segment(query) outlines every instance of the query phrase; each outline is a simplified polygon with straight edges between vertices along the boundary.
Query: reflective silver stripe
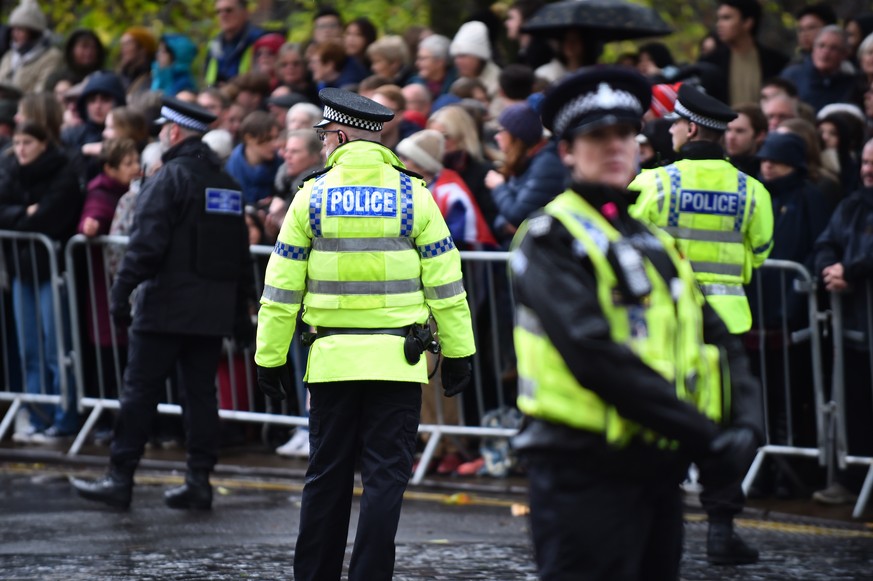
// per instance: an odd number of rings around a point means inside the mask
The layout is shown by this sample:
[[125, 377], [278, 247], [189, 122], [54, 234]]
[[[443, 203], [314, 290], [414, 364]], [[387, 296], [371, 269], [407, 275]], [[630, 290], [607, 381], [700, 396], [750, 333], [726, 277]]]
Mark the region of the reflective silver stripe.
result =
[[700, 287], [704, 295], [709, 296], [746, 296], [742, 285], [733, 285], [719, 284], [701, 284]]
[[434, 287], [424, 287], [425, 298], [433, 300], [449, 298], [463, 293], [464, 291], [463, 281], [459, 280], [454, 282]]
[[281, 289], [269, 285], [265, 285], [262, 298], [275, 302], [285, 304], [301, 304], [303, 296], [303, 291], [296, 291]]
[[662, 213], [664, 202], [665, 196], [662, 179], [659, 173], [656, 173], [655, 176], [657, 192], [658, 214]]
[[525, 396], [530, 397], [534, 397], [536, 390], [536, 386], [535, 382], [531, 379], [527, 377], [519, 375], [518, 380], [518, 384], [519, 394]]
[[541, 324], [541, 321], [534, 311], [524, 305], [520, 305], [516, 310], [516, 325], [521, 328], [535, 335], [542, 337], [546, 336]]
[[420, 279], [410, 279], [390, 281], [322, 281], [309, 279], [307, 283], [307, 290], [312, 293], [334, 295], [376, 295], [399, 294], [421, 291], [422, 287]]
[[742, 232], [695, 229], [684, 227], [665, 227], [664, 230], [675, 238], [684, 240], [710, 242], [729, 243], [743, 243], [743, 236]]
[[312, 240], [312, 249], [327, 252], [382, 252], [401, 251], [413, 249], [416, 247], [410, 238], [393, 237], [389, 238], [325, 238], [316, 238]]
[[691, 261], [692, 270], [697, 273], [707, 273], [734, 276], [742, 276], [742, 265], [716, 263], [718, 262], [698, 261]]

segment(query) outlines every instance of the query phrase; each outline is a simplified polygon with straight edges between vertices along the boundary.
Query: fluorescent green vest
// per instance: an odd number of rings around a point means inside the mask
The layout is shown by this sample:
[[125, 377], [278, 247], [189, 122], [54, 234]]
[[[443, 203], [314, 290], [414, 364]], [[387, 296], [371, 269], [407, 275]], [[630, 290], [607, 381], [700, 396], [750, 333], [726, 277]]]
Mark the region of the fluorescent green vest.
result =
[[[273, 368], [285, 361], [297, 314], [302, 305], [304, 322], [315, 327], [367, 329], [395, 329], [427, 321], [431, 313], [437, 322], [443, 353], [448, 357], [465, 357], [475, 352], [470, 313], [463, 284], [460, 257], [436, 202], [421, 180], [396, 169], [401, 163], [390, 150], [374, 142], [354, 141], [336, 149], [326, 161], [331, 170], [306, 181], [293, 200], [267, 267], [259, 317], [256, 363]], [[376, 333], [332, 335], [317, 339], [311, 347], [305, 380], [312, 382], [368, 380], [427, 382], [426, 358], [411, 366], [403, 355], [403, 337]]]
[[639, 199], [631, 209], [631, 216], [660, 227], [677, 240], [679, 249], [690, 262], [702, 290], [712, 307], [717, 311], [732, 333], [747, 332], [751, 327], [751, 314], [743, 287], [750, 281], [752, 269], [761, 265], [772, 250], [773, 220], [770, 195], [760, 182], [742, 173], [725, 160], [682, 160], [666, 167], [642, 172], [628, 188], [641, 191]]
[[[729, 405], [722, 393], [722, 377], [718, 348], [703, 342], [701, 307], [704, 301], [689, 265], [678, 256], [669, 237], [656, 232], [677, 268], [679, 278], [668, 285], [646, 258], [642, 259], [653, 289], [640, 305], [625, 305], [618, 302], [617, 277], [606, 257], [609, 243], [622, 236], [593, 208], [578, 195], [568, 190], [545, 207], [545, 212], [560, 221], [584, 248], [593, 265], [598, 284], [597, 292], [600, 305], [609, 324], [612, 341], [628, 346], [646, 364], [675, 386], [677, 397], [690, 403], [715, 422], [721, 421], [723, 405]], [[528, 415], [575, 428], [602, 434], [610, 444], [621, 447], [635, 437], [660, 446], [672, 445], [666, 439], [619, 415], [615, 408], [601, 399], [596, 393], [579, 384], [544, 331], [535, 313], [522, 305], [517, 309], [514, 335], [520, 379], [519, 408]], [[521, 226], [517, 241], [527, 234], [527, 223]]]
[[[214, 58], [210, 58], [204, 76], [205, 86], [213, 86], [216, 82], [218, 78], [218, 61]], [[241, 75], [248, 72], [251, 68], [253, 57], [253, 47], [249, 46], [243, 53], [240, 62], [237, 75]]]

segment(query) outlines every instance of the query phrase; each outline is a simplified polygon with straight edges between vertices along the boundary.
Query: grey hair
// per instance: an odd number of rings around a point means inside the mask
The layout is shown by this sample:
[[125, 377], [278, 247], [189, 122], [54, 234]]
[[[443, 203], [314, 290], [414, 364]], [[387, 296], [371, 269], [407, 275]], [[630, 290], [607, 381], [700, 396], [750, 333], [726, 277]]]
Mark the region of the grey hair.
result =
[[451, 42], [448, 38], [442, 35], [434, 34], [423, 38], [418, 45], [419, 50], [426, 50], [432, 57], [446, 61], [449, 59], [449, 49]]

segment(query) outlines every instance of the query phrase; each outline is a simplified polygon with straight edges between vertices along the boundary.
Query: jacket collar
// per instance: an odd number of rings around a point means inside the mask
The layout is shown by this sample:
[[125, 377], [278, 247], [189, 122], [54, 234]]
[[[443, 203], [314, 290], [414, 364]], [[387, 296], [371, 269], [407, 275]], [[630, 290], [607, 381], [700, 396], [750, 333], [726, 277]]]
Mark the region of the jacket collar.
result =
[[331, 167], [337, 165], [370, 165], [376, 163], [382, 163], [394, 166], [405, 167], [397, 156], [391, 150], [379, 143], [366, 140], [353, 140], [337, 147], [327, 159], [326, 166]]
[[708, 141], [693, 141], [687, 143], [680, 148], [679, 155], [681, 159], [700, 160], [724, 160], [726, 156], [725, 152], [719, 144]]

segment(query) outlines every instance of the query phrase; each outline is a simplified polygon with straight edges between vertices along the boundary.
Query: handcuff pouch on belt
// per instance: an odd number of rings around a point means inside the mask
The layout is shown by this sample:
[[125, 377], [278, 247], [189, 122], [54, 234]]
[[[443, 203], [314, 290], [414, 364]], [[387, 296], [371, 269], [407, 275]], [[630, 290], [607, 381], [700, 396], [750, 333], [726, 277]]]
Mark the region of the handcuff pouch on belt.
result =
[[428, 324], [413, 324], [407, 327], [395, 328], [338, 328], [318, 327], [315, 333], [307, 331], [300, 332], [302, 345], [309, 346], [317, 339], [334, 335], [377, 335], [382, 334], [404, 337], [404, 355], [409, 365], [415, 365], [420, 361], [421, 355], [425, 350], [436, 354], [440, 353], [440, 346]]

